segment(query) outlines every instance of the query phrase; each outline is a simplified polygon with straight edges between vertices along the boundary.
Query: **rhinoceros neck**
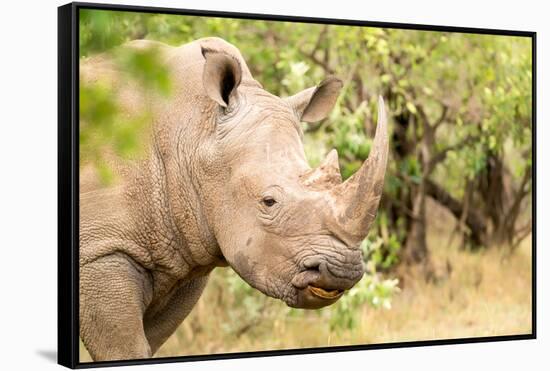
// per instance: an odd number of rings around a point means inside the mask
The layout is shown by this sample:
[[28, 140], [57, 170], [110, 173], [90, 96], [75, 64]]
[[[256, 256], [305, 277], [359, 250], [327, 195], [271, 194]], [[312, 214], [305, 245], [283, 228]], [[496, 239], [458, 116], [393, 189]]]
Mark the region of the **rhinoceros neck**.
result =
[[163, 272], [179, 280], [202, 274], [207, 274], [214, 266], [225, 265], [200, 204], [200, 199], [196, 189], [197, 185], [185, 163], [178, 162], [176, 157], [168, 156], [164, 147], [159, 145], [157, 141], [153, 140], [151, 155], [133, 181], [133, 187], [138, 187], [143, 196], [132, 201], [133, 207], [139, 216], [136, 227], [136, 232], [140, 237], [138, 242], [150, 251], [155, 269]]

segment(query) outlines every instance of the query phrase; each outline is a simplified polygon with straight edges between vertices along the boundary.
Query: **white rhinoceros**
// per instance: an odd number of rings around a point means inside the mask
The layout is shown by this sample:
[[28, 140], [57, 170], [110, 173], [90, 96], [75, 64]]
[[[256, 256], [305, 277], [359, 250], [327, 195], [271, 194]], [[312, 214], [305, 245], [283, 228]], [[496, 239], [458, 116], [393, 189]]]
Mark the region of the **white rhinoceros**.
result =
[[363, 272], [362, 255], [359, 246], [374, 219], [381, 195], [388, 153], [388, 140], [383, 100], [379, 99], [379, 120], [370, 157], [351, 178], [342, 183], [336, 151], [331, 151], [319, 167], [312, 169], [305, 159], [300, 122], [315, 122], [325, 118], [336, 101], [343, 82], [329, 77], [318, 85], [282, 99], [269, 93], [254, 78], [237, 48], [221, 39], [203, 38], [177, 48], [143, 40], [124, 46], [136, 49], [155, 47], [168, 67], [174, 90], [169, 98], [143, 96], [114, 70], [105, 58], [92, 58], [81, 64], [81, 80], [86, 81], [108, 77], [120, 88], [122, 105], [128, 112], [145, 103], [154, 115], [149, 156], [120, 186], [83, 193], [80, 197], [80, 336], [95, 361], [151, 357], [187, 316], [201, 295], [212, 268], [229, 265], [252, 287], [293, 307], [315, 309], [331, 304], [361, 279]]

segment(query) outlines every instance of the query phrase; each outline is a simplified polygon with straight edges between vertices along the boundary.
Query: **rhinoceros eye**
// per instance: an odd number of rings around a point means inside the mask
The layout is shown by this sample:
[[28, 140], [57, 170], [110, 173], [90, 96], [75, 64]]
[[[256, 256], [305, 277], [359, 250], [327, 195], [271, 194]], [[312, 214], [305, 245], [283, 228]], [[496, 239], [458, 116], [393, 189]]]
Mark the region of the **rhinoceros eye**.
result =
[[264, 197], [262, 201], [267, 207], [272, 207], [275, 203], [276, 205], [276, 200], [271, 197]]

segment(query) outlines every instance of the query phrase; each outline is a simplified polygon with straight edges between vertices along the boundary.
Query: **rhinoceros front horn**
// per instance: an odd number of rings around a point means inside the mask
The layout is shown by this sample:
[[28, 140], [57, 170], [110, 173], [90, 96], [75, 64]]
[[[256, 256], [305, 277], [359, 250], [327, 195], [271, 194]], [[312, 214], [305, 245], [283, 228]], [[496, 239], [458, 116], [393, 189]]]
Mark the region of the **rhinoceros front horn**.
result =
[[331, 190], [334, 199], [337, 223], [339, 228], [350, 242], [359, 244], [366, 236], [371, 224], [374, 220], [382, 193], [387, 162], [388, 152], [387, 118], [383, 99], [379, 96], [378, 105], [378, 119], [374, 142], [368, 158], [362, 165], [360, 169], [345, 182], [335, 187]]

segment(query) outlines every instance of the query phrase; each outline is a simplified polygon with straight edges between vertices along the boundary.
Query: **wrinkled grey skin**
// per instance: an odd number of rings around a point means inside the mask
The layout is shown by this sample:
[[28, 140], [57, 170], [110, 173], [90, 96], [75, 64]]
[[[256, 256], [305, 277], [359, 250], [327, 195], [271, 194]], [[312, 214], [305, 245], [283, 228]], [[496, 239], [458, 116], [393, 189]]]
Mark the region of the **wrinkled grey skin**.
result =
[[171, 72], [174, 94], [168, 99], [140, 92], [119, 76], [106, 59], [98, 58], [85, 62], [81, 69], [81, 80], [93, 81], [100, 77], [110, 79], [121, 91], [121, 104], [130, 112], [143, 103], [152, 109], [154, 122], [149, 157], [116, 188], [83, 192], [87, 186], [81, 183], [80, 212], [80, 336], [95, 361], [151, 357], [187, 316], [200, 296], [212, 268], [229, 265], [249, 284], [269, 296], [280, 299], [290, 306], [302, 308], [318, 308], [333, 303], [362, 277], [363, 269], [359, 245], [374, 218], [381, 193], [387, 157], [387, 141], [385, 115], [382, 102], [375, 143], [369, 159], [351, 179], [342, 184], [336, 151], [332, 151], [318, 168], [312, 170], [305, 159], [300, 121], [313, 122], [325, 118], [336, 101], [342, 82], [330, 77], [318, 86], [284, 99], [271, 95], [253, 79], [239, 51], [221, 39], [206, 38], [175, 48], [152, 42], [138, 41], [125, 46], [134, 49], [156, 47]]

